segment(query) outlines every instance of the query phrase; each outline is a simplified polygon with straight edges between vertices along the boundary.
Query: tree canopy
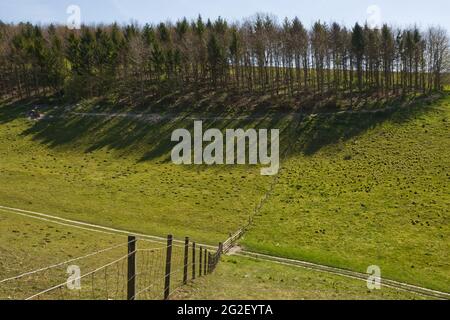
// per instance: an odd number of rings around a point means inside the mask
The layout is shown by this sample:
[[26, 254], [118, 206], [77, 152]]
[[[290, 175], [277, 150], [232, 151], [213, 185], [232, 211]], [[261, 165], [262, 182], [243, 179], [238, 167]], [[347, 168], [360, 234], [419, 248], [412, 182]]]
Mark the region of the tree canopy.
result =
[[0, 23], [0, 94], [21, 97], [58, 93], [68, 97], [79, 98], [103, 95], [113, 91], [125, 94], [131, 91], [159, 93], [168, 88], [179, 90], [220, 89], [257, 94], [298, 97], [305, 95], [354, 96], [366, 94], [393, 95], [441, 90], [444, 77], [448, 73], [449, 41], [445, 30], [435, 27], [420, 31], [417, 27], [401, 29], [384, 25], [379, 29], [356, 24], [351, 29], [337, 23], [328, 24], [318, 21], [308, 30], [298, 18], [284, 20], [280, 25], [273, 16], [260, 14], [251, 19], [231, 24], [221, 18], [204, 22], [201, 16], [191, 22], [184, 18], [174, 23], [147, 24], [142, 27], [135, 24], [124, 25], [82, 26], [81, 30], [70, 30], [64, 26], [39, 26], [28, 23], [12, 24]]

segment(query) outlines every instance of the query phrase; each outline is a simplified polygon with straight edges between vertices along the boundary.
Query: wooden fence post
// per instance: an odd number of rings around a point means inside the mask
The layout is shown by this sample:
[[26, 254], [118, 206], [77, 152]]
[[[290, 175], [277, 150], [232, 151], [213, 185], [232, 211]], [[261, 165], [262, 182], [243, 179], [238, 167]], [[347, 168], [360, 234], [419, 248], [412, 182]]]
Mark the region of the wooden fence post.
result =
[[202, 266], [203, 262], [202, 257], [203, 249], [204, 248], [200, 247], [199, 258], [199, 277], [203, 276], [202, 275]]
[[213, 257], [211, 253], [210, 253], [208, 257], [208, 273], [210, 274], [212, 271], [212, 265]]
[[196, 275], [195, 271], [196, 259], [195, 254], [196, 246], [195, 242], [193, 242], [192, 247], [192, 279], [195, 280]]
[[170, 283], [171, 265], [172, 247], [173, 237], [172, 235], [168, 235], [167, 240], [167, 247], [166, 260], [165, 277], [164, 296], [164, 300], [168, 300], [170, 293]]
[[208, 251], [205, 247], [204, 258], [204, 269], [203, 271], [205, 276], [207, 273], [207, 259]]
[[189, 243], [189, 239], [187, 236], [185, 239], [184, 261], [183, 284], [185, 285], [187, 284], [188, 272], [188, 257]]
[[127, 275], [127, 300], [134, 300], [135, 298], [135, 293], [136, 285], [135, 287], [136, 273], [136, 240], [135, 236], [128, 236], [128, 252], [127, 263], [128, 261], [127, 268], [128, 266]]
[[219, 244], [218, 251], [214, 259], [213, 271], [214, 271], [217, 265], [218, 264], [222, 254], [223, 254], [223, 243], [220, 242]]

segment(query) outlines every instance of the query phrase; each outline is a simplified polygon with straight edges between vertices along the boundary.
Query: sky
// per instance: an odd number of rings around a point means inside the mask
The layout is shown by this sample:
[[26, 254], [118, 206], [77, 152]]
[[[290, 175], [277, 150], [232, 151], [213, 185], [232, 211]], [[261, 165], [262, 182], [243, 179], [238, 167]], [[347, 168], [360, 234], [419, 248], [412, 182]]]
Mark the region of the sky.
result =
[[80, 9], [81, 23], [108, 23], [113, 22], [126, 23], [137, 20], [140, 24], [155, 23], [168, 20], [175, 21], [183, 17], [194, 18], [200, 14], [205, 18], [216, 18], [220, 16], [232, 21], [244, 19], [252, 16], [256, 13], [270, 13], [276, 15], [281, 22], [286, 17], [298, 16], [305, 25], [310, 25], [315, 21], [320, 20], [326, 22], [335, 21], [349, 26], [357, 22], [368, 22], [375, 25], [386, 23], [396, 26], [409, 26], [416, 24], [423, 28], [439, 25], [450, 31], [450, 0], [294, 0], [157, 0], [0, 0], [0, 19], [4, 22], [23, 22], [27, 21], [44, 24], [53, 23], [65, 24], [71, 15], [67, 10], [70, 5], [77, 5]]

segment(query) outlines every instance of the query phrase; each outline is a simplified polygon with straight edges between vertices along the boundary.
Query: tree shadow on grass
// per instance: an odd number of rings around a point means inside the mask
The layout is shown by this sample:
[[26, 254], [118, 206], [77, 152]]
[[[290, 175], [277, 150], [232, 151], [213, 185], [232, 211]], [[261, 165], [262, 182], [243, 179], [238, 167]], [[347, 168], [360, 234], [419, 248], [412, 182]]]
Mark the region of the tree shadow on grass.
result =
[[8, 123], [22, 117], [26, 117], [28, 112], [33, 109], [37, 109], [39, 111], [45, 111], [49, 108], [54, 105], [58, 102], [58, 97], [47, 97], [45, 98], [33, 98], [23, 99], [19, 100], [10, 98], [2, 100], [0, 100], [0, 124]]
[[[191, 112], [169, 113], [161, 113], [162, 118], [157, 121], [145, 118], [125, 117], [84, 116], [71, 113], [62, 107], [47, 108], [45, 119], [36, 122], [23, 132], [22, 136], [30, 136], [37, 142], [45, 144], [51, 148], [60, 148], [70, 150], [78, 150], [87, 153], [106, 148], [117, 151], [122, 156], [135, 155], [139, 162], [156, 160], [169, 163], [171, 150], [176, 143], [171, 141], [172, 132], [183, 127], [192, 133], [195, 119], [203, 121], [203, 129], [216, 128], [221, 130], [242, 128], [269, 129], [280, 129], [280, 154], [294, 155], [298, 153], [312, 155], [325, 146], [348, 140], [365, 132], [386, 121], [393, 121], [400, 124], [430, 111], [432, 99], [419, 98], [402, 105], [382, 111], [329, 113], [310, 115], [295, 111], [288, 112], [271, 109], [267, 111], [264, 104], [245, 113], [233, 112], [230, 116], [230, 110], [217, 109], [211, 114], [195, 112], [195, 117]], [[31, 107], [37, 103], [52, 103], [51, 99], [46, 101], [40, 100], [36, 101], [16, 102], [0, 107], [0, 124], [9, 122], [19, 117], [24, 117]]]
[[418, 98], [398, 106], [382, 110], [367, 112], [347, 112], [309, 116], [304, 117], [297, 132], [298, 138], [296, 147], [292, 154], [299, 153], [307, 155], [313, 155], [325, 146], [335, 144], [339, 142], [346, 141], [363, 134], [368, 131], [387, 121], [391, 121], [400, 125], [411, 120], [420, 117], [433, 109], [433, 103], [439, 99], [438, 97], [428, 98]]

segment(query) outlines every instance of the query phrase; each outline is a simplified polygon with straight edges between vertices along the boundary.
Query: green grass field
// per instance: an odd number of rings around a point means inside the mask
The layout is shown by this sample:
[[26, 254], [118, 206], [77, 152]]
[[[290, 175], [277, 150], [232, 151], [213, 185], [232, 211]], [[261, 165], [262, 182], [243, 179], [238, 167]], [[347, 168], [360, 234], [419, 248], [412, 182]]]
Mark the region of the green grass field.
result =
[[332, 300], [362, 300], [379, 299], [383, 300], [396, 299], [423, 299], [422, 296], [393, 289], [384, 286], [379, 290], [368, 290], [365, 282], [353, 279], [310, 270], [242, 257], [225, 257], [211, 276], [190, 283], [185, 287], [180, 287], [173, 295], [173, 299], [203, 300], [207, 299], [228, 300], [309, 300], [313, 299]]
[[[1, 258], [0, 263], [1, 279], [13, 277], [23, 273], [42, 268], [89, 254], [101, 250], [112, 247], [117, 247], [97, 255], [88, 257], [79, 261], [55, 267], [35, 274], [27, 275], [19, 279], [0, 283], [0, 299], [24, 299], [53, 286], [63, 283], [68, 279], [67, 269], [68, 265], [78, 265], [82, 273], [87, 273], [109, 262], [119, 258], [127, 253], [127, 237], [93, 232], [60, 225], [5, 212], [0, 210], [0, 230], [1, 234], [0, 251]], [[70, 292], [68, 291], [55, 290], [42, 297], [46, 299], [61, 299]], [[91, 278], [81, 280], [81, 284], [84, 288], [82, 293], [85, 297], [90, 292]], [[125, 288], [115, 291], [116, 297], [123, 296]], [[102, 281], [103, 277], [97, 274], [93, 280]], [[99, 295], [100, 290], [96, 290]]]
[[343, 115], [332, 118], [314, 118], [304, 124], [301, 130], [295, 153], [287, 162], [270, 200], [256, 218], [243, 243], [248, 249], [280, 256], [301, 259], [364, 272], [369, 265], [379, 265], [385, 277], [450, 292], [450, 97], [434, 103], [397, 111], [388, 117], [381, 115]]
[[[24, 299], [50, 287], [63, 283], [68, 279], [67, 266], [78, 265], [83, 275], [126, 254], [126, 237], [83, 230], [0, 211], [0, 231], [2, 235], [0, 267], [2, 278], [12, 277], [21, 273], [76, 258], [111, 247], [117, 247], [111, 250], [15, 280], [0, 284], [0, 299]], [[422, 296], [384, 287], [380, 290], [367, 290], [366, 282], [320, 272], [247, 258], [231, 256], [223, 258], [217, 269], [212, 275], [189, 282], [187, 286], [180, 286], [182, 277], [181, 273], [174, 274], [171, 280], [173, 292], [170, 299], [364, 299], [423, 299]], [[124, 260], [106, 270], [101, 270], [91, 277], [81, 279], [81, 290], [69, 290], [65, 287], [44, 294], [38, 299], [124, 299], [126, 295], [126, 261]], [[164, 263], [156, 259], [150, 264], [149, 257], [138, 251], [137, 258], [138, 270], [152, 267], [149, 278], [145, 273], [137, 278], [138, 290], [154, 283], [152, 290], [138, 297], [139, 299], [154, 298], [161, 299], [163, 290], [163, 275]], [[145, 242], [138, 240], [137, 248], [144, 249], [165, 247], [161, 244]], [[177, 270], [182, 264], [179, 260], [173, 260], [173, 268]], [[174, 254], [183, 249], [174, 246]], [[156, 254], [154, 258], [164, 258], [164, 255]], [[189, 265], [188, 274], [191, 279], [191, 269]]]
[[[253, 120], [210, 120], [206, 126], [224, 128], [265, 127], [282, 129], [280, 148], [289, 151], [277, 184], [240, 244], [248, 249], [279, 256], [294, 258], [365, 272], [369, 265], [380, 265], [384, 277], [450, 292], [450, 245], [449, 206], [450, 139], [449, 130], [450, 100], [448, 96], [430, 104], [421, 103], [414, 106], [380, 114], [343, 114], [306, 117], [299, 122], [290, 117], [274, 117], [268, 114]], [[47, 112], [54, 117], [34, 123], [24, 117], [31, 104], [0, 105], [0, 187], [0, 205], [37, 211], [72, 219], [161, 236], [171, 233], [178, 238], [189, 236], [195, 241], [216, 244], [245, 224], [275, 178], [260, 176], [259, 167], [241, 166], [174, 166], [168, 159], [170, 152], [170, 134], [175, 128], [192, 127], [192, 120], [182, 119], [155, 124], [126, 118], [103, 118], [72, 115], [62, 116], [60, 107]], [[285, 281], [269, 285], [274, 295], [286, 289], [280, 296], [296, 298], [327, 298], [346, 293], [348, 288], [336, 279], [336, 289], [331, 295], [290, 294], [293, 283]], [[255, 266], [255, 262], [236, 263], [225, 260], [222, 276], [234, 271], [234, 279]], [[28, 270], [27, 266], [2, 257], [1, 278]], [[25, 232], [22, 222], [4, 220], [4, 229]], [[54, 248], [44, 246], [39, 263], [52, 262]], [[356, 298], [365, 293], [364, 285], [352, 288], [342, 297]], [[21, 248], [31, 248], [37, 240], [21, 236]], [[9, 233], [1, 233], [1, 242], [4, 248], [11, 242]], [[312, 276], [305, 290], [312, 289], [319, 280]], [[327, 278], [317, 290], [324, 291], [333, 281]], [[218, 293], [218, 298], [232, 294], [233, 282], [228, 292]], [[220, 275], [214, 275], [210, 282], [220, 281]], [[22, 252], [26, 262], [33, 255]], [[408, 298], [394, 294], [385, 298]], [[89, 104], [82, 109], [89, 111]], [[276, 268], [269, 264], [266, 269]]]
[[[89, 229], [77, 228], [52, 221], [27, 217], [0, 209], [0, 230], [1, 234], [0, 251], [0, 275], [0, 299], [24, 299], [32, 297], [33, 300], [99, 299], [104, 300], [124, 300], [127, 296], [127, 253], [128, 240], [126, 235], [110, 233]], [[164, 290], [164, 275], [167, 244], [163, 241], [138, 238], [136, 244], [136, 300], [162, 299]], [[171, 291], [182, 285], [184, 260], [184, 246], [174, 243], [172, 249], [172, 260]], [[70, 275], [67, 270], [71, 266], [77, 266], [80, 270], [80, 290], [72, 290], [65, 285]], [[190, 264], [187, 272], [192, 273]], [[36, 270], [41, 270], [34, 273], [28, 273]]]
[[[179, 238], [188, 236], [199, 241], [214, 244], [224, 240], [244, 223], [271, 181], [271, 177], [261, 177], [258, 168], [245, 166], [223, 166], [219, 167], [193, 166], [176, 166], [169, 162], [170, 150], [170, 135], [173, 128], [193, 126], [193, 121], [168, 122], [157, 125], [137, 122], [133, 119], [110, 119], [87, 118], [75, 116], [34, 123], [22, 117], [14, 118], [25, 112], [26, 107], [20, 106], [18, 110], [5, 107], [0, 112], [13, 116], [13, 120], [0, 125], [0, 180], [9, 182], [0, 185], [0, 205], [29, 209], [79, 220], [156, 235], [164, 236], [170, 233]], [[219, 124], [223, 126], [229, 124], [224, 122]]]

